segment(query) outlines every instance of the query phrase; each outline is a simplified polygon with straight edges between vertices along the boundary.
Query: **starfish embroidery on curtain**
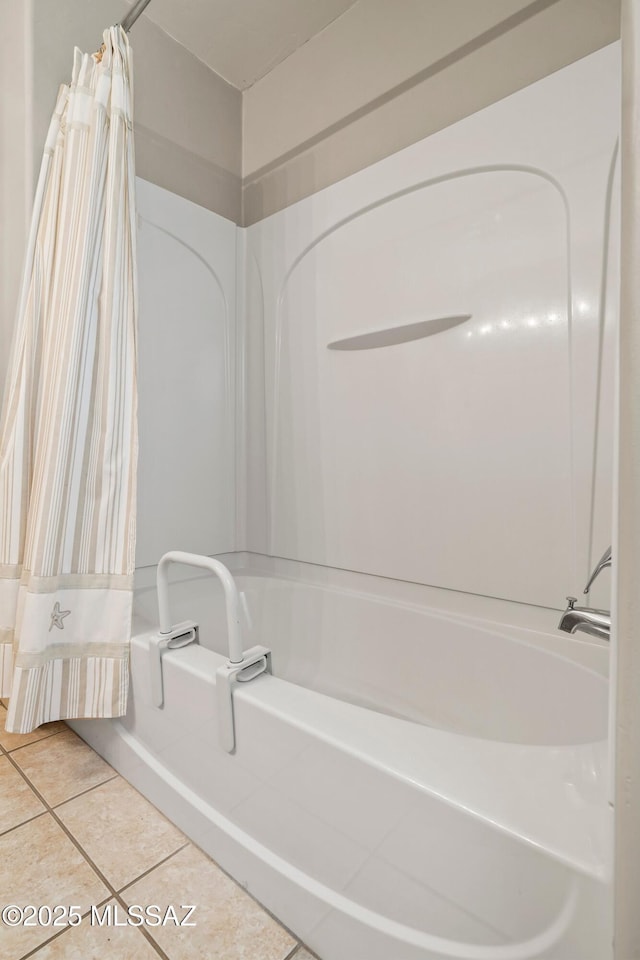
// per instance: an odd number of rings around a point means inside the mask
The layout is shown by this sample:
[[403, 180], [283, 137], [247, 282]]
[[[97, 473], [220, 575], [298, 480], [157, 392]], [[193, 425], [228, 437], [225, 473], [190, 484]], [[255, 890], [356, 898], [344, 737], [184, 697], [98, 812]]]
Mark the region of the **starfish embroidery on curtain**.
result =
[[59, 602], [56, 602], [53, 609], [49, 631], [50, 633], [54, 626], [62, 630], [64, 629], [64, 625], [63, 620], [72, 612], [69, 610], [61, 610]]

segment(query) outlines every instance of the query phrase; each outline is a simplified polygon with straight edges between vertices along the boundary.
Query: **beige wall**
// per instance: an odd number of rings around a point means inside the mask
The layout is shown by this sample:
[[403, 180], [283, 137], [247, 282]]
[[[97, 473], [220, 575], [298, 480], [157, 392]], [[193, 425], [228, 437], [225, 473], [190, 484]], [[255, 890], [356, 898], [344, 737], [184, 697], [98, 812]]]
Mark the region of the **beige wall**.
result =
[[16, 308], [24, 250], [26, 243], [32, 188], [30, 127], [29, 119], [31, 111], [30, 46], [31, 38], [31, 0], [0, 0], [0, 90], [11, 93], [0, 97], [0, 396], [3, 388]]
[[615, 871], [614, 875], [615, 915], [615, 960], [640, 960], [640, 913], [638, 909], [640, 890], [640, 686], [640, 593], [638, 582], [640, 575], [640, 322], [640, 276], [637, 268], [640, 255], [640, 176], [637, 163], [640, 152], [640, 6], [637, 0], [624, 0], [622, 42], [622, 131], [621, 144], [622, 196], [622, 237], [620, 321], [617, 525], [613, 546], [617, 572], [616, 595], [616, 622], [613, 669], [616, 677], [616, 703], [612, 716], [615, 722]]
[[[237, 222], [240, 215], [241, 177], [241, 94], [143, 15], [132, 29], [130, 37], [134, 53], [136, 145], [137, 172], [142, 177]], [[122, 16], [130, 8], [120, 0], [34, 0], [34, 157], [38, 163], [59, 84], [69, 79], [73, 46], [89, 51], [99, 47], [103, 30]]]
[[456, 0], [456, 17], [451, 17], [452, 0], [393, 0], [362, 0], [243, 94], [243, 223], [250, 224], [426, 136], [619, 38], [619, 0], [466, 0]]

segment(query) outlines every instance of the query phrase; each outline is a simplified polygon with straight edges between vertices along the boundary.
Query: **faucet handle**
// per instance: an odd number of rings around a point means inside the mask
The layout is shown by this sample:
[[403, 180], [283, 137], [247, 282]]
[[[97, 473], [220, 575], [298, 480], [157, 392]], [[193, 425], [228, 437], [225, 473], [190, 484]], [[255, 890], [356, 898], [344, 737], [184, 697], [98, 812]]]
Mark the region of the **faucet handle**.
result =
[[612, 549], [610, 546], [604, 553], [598, 562], [590, 577], [584, 590], [584, 594], [588, 593], [594, 581], [601, 571], [606, 567], [611, 566], [612, 560]]
[[577, 602], [577, 597], [569, 596], [566, 597], [566, 598], [568, 602], [568, 608], [569, 610], [573, 610], [576, 602]]

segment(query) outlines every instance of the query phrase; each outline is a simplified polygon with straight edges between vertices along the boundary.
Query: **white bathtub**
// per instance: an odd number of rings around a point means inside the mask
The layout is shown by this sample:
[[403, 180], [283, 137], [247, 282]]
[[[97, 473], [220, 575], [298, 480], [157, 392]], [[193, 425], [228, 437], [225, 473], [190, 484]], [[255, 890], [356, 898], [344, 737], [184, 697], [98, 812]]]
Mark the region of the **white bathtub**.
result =
[[173, 620], [193, 618], [201, 624], [201, 644], [167, 652], [163, 659], [165, 703], [160, 710], [150, 703], [148, 639], [156, 619], [154, 590], [138, 591], [132, 653], [133, 698], [124, 721], [77, 721], [74, 729], [325, 960], [441, 960], [453, 957], [481, 960], [605, 960], [611, 954], [606, 890], [609, 878], [610, 822], [605, 790], [607, 683], [601, 674], [569, 659], [578, 642], [461, 616], [446, 616], [421, 604], [286, 579], [252, 575], [247, 570], [236, 578], [245, 596], [251, 625], [245, 624], [246, 647], [259, 642], [273, 649], [273, 673], [236, 688], [236, 752], [221, 751], [217, 737], [215, 669], [223, 663], [226, 641], [221, 591], [210, 577], [199, 575], [171, 586]]

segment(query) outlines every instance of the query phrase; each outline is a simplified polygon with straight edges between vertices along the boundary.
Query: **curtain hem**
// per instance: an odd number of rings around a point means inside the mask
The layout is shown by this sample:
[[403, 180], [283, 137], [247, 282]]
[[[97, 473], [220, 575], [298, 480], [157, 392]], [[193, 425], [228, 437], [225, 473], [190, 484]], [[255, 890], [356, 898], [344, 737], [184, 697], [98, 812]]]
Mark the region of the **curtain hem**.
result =
[[125, 715], [129, 678], [129, 657], [97, 657], [88, 655], [74, 657], [54, 659], [36, 667], [26, 668], [15, 666], [13, 673], [8, 713], [5, 729], [10, 733], [29, 733], [46, 722], [86, 717], [107, 719]]

